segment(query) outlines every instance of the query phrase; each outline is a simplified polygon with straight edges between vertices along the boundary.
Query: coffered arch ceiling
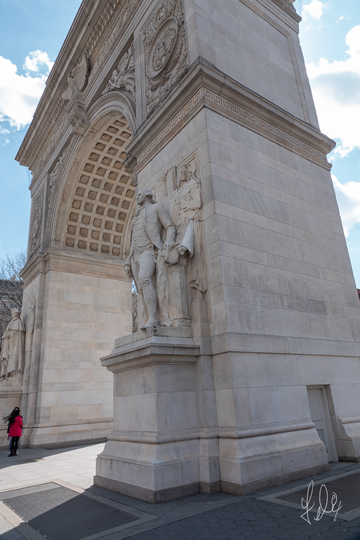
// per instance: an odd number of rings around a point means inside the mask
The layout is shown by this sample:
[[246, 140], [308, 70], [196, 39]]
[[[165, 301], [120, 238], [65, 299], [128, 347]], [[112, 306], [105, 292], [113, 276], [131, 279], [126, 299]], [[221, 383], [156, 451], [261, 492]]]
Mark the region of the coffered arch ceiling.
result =
[[68, 250], [114, 258], [124, 260], [129, 248], [129, 227], [135, 208], [135, 183], [134, 174], [125, 169], [124, 162], [127, 156], [126, 148], [132, 137], [129, 123], [122, 114], [113, 112], [109, 114], [93, 127], [83, 143], [83, 147], [75, 158], [69, 174], [71, 185], [66, 190], [66, 182], [62, 198], [66, 208], [64, 212], [63, 229], [61, 236], [61, 247]]

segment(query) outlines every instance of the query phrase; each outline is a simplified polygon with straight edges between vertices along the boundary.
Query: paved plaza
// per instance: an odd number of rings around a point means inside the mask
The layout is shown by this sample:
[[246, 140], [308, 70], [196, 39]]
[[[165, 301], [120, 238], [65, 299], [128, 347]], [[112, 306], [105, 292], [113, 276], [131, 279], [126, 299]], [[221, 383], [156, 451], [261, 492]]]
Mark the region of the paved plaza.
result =
[[[93, 486], [96, 455], [103, 449], [103, 444], [60, 449], [22, 449], [17, 457], [8, 458], [6, 450], [1, 450], [0, 465], [0, 540], [43, 540], [47, 538], [51, 540], [94, 540], [98, 538], [109, 540], [121, 540], [129, 538], [136, 540], [208, 540], [289, 539], [305, 540], [318, 538], [360, 540], [360, 463], [336, 463], [328, 473], [301, 480], [243, 497], [222, 493], [210, 495], [198, 494], [158, 505], [154, 505]], [[333, 503], [334, 513], [317, 513], [319, 506], [319, 487], [323, 485], [321, 499], [325, 508], [326, 491], [330, 495], [326, 512], [330, 511]], [[306, 499], [308, 494], [309, 508], [315, 503], [313, 509], [308, 512], [300, 506], [301, 498]], [[314, 483], [313, 493], [307, 490], [312, 479]], [[331, 499], [332, 493], [336, 493], [337, 499]], [[333, 520], [338, 509], [337, 518]]]

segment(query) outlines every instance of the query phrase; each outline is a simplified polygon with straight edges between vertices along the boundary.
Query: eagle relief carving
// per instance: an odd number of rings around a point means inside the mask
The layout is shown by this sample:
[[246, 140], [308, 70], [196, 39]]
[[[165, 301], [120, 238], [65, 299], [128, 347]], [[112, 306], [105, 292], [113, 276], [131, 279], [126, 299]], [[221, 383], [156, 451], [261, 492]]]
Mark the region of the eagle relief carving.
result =
[[131, 97], [135, 100], [135, 65], [134, 44], [132, 44], [128, 50], [121, 58], [116, 69], [114, 69], [113, 73], [106, 86], [101, 95], [103, 95], [113, 90], [118, 89], [130, 93]]
[[184, 20], [184, 10], [182, 0], [163, 0], [158, 5], [155, 11], [145, 27], [143, 32], [144, 36], [145, 60], [146, 93], [147, 111], [148, 113], [155, 109], [166, 97], [177, 83], [181, 80], [187, 68], [187, 47]]

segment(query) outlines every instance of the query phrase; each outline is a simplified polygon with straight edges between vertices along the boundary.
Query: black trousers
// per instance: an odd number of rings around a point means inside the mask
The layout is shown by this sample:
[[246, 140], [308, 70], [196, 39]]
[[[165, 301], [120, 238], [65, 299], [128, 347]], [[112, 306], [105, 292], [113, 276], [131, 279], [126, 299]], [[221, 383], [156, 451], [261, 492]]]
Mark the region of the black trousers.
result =
[[15, 455], [17, 451], [19, 439], [21, 437], [12, 437], [11, 448], [11, 455]]

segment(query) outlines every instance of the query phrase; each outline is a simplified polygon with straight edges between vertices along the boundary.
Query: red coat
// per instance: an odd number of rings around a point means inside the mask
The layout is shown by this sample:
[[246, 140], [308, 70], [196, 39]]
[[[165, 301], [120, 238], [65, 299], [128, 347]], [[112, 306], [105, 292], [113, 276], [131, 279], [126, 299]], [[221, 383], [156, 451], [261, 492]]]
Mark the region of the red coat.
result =
[[17, 416], [14, 421], [10, 426], [9, 433], [9, 437], [21, 437], [23, 424], [23, 421], [21, 416]]

